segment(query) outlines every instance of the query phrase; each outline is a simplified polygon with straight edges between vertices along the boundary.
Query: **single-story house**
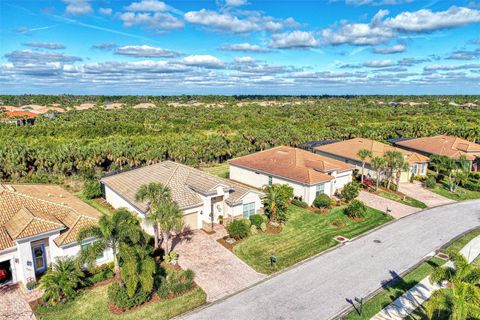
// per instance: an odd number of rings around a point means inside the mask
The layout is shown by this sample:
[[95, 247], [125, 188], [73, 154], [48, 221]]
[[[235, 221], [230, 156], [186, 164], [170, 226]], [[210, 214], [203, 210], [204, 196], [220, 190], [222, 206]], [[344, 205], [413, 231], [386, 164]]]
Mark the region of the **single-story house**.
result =
[[[101, 214], [97, 211], [59, 186], [47, 185], [0, 185], [0, 269], [3, 276], [0, 284], [21, 282], [25, 284], [32, 281], [36, 281], [46, 271], [48, 266], [58, 257], [77, 255], [81, 248], [76, 239], [78, 232], [82, 227], [96, 224]], [[113, 257], [111, 250], [106, 250], [98, 259], [96, 264], [102, 264], [111, 261]], [[82, 245], [90, 245], [95, 239], [89, 239]]]
[[480, 171], [480, 144], [476, 143], [457, 137], [444, 135], [438, 135], [431, 137], [425, 137], [408, 139], [408, 138], [399, 139], [393, 142], [395, 145], [403, 149], [417, 152], [426, 156], [435, 155], [441, 155], [456, 159], [463, 155], [469, 160], [471, 161], [471, 171]]
[[282, 146], [270, 149], [245, 156], [233, 159], [229, 161], [230, 178], [237, 181], [259, 188], [267, 185], [278, 184], [287, 184], [293, 187], [294, 191], [294, 196], [306, 202], [311, 205], [318, 194], [325, 194], [332, 196], [347, 183], [352, 181], [352, 175], [354, 166], [304, 150], [291, 147]]
[[[104, 196], [107, 202], [115, 208], [126, 208], [143, 219], [148, 209], [146, 203], [137, 201], [134, 197], [141, 186], [150, 183], [159, 183], [170, 188], [172, 196], [172, 200], [176, 202], [184, 214], [184, 223], [186, 228], [193, 230], [202, 228], [204, 223], [218, 223], [220, 215], [225, 220], [241, 217], [247, 217], [258, 212], [262, 207], [262, 193], [227, 179], [221, 178], [188, 166], [170, 161], [165, 161], [160, 163], [121, 172], [106, 176], [101, 179]], [[142, 220], [142, 226], [148, 234], [153, 234], [153, 227]]]
[[[368, 150], [372, 152], [372, 157], [383, 157], [388, 150], [395, 150], [401, 152], [410, 166], [410, 171], [402, 173], [400, 182], [408, 182], [412, 174], [416, 176], [426, 176], [428, 166], [429, 158], [421, 154], [415, 152], [402, 149], [383, 143], [374, 140], [363, 138], [355, 138], [321, 146], [315, 148], [315, 153], [336, 159], [343, 162], [355, 165], [357, 169], [361, 170], [362, 162], [358, 155], [359, 150], [364, 149]], [[365, 175], [375, 177], [376, 173], [371, 167], [370, 163], [371, 159], [367, 158], [365, 162]]]
[[[14, 124], [17, 126], [23, 126], [28, 124], [32, 126], [35, 122], [35, 121], [38, 116], [38, 114], [32, 112], [26, 111], [6, 111], [1, 119], [2, 122]], [[1, 116], [1, 111], [0, 114]]]

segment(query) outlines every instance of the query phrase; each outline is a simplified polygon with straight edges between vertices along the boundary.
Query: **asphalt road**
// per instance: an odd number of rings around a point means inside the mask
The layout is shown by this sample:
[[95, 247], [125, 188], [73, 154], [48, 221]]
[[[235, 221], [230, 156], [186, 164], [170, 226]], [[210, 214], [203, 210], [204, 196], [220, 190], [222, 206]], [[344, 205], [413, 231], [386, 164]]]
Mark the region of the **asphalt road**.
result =
[[182, 319], [220, 320], [231, 319], [239, 320], [248, 319], [326, 319], [334, 318], [350, 304], [346, 301], [355, 297], [364, 297], [381, 287], [382, 283], [391, 279], [393, 274], [401, 274], [430, 254], [459, 235], [475, 227], [480, 226], [480, 200], [458, 203], [446, 206], [429, 209], [394, 222], [367, 235], [360, 237], [344, 246], [317, 257], [228, 298], [224, 299], [183, 316]]

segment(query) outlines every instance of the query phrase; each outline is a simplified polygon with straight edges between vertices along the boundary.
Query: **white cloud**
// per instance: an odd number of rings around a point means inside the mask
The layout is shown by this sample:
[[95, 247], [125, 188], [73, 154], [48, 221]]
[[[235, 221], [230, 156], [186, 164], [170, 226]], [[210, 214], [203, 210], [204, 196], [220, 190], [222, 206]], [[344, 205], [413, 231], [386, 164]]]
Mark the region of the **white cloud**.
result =
[[65, 49], [65, 47], [63, 44], [46, 42], [31, 42], [23, 44], [26, 46], [36, 48], [51, 49], [55, 50], [58, 49]]
[[103, 15], [111, 15], [113, 11], [111, 8], [99, 8], [99, 13]]
[[168, 5], [161, 1], [153, 0], [143, 0], [139, 2], [134, 2], [124, 8], [125, 10], [130, 11], [152, 12], [162, 12], [167, 11], [170, 9]]
[[285, 49], [300, 48], [309, 48], [318, 46], [319, 44], [318, 40], [316, 40], [312, 32], [309, 32], [296, 30], [296, 31], [289, 32], [278, 34], [273, 34], [273, 39], [270, 43], [269, 46], [273, 48], [281, 48]]
[[124, 46], [116, 49], [115, 52], [116, 54], [137, 57], [149, 58], [154, 57], [176, 57], [180, 55], [180, 52], [175, 51], [146, 45], [140, 46]]
[[429, 65], [424, 67], [425, 72], [426, 71], [450, 71], [454, 70], [473, 69], [480, 69], [480, 64], [472, 64], [452, 65], [445, 65], [435, 64], [433, 65]]
[[118, 45], [114, 43], [102, 43], [94, 45], [91, 47], [95, 49], [106, 50], [111, 50], [117, 47], [118, 47]]
[[477, 48], [477, 49], [469, 51], [467, 50], [461, 50], [453, 52], [448, 58], [448, 59], [461, 60], [472, 60], [480, 58], [480, 48]]
[[371, 68], [381, 68], [390, 67], [395, 65], [395, 62], [394, 62], [390, 60], [375, 60], [371, 61], [368, 61], [364, 63], [363, 62], [363, 66]]
[[248, 64], [256, 62], [254, 61], [256, 60], [249, 56], [246, 56], [242, 57], [237, 57], [233, 60], [237, 63], [243, 63]]
[[374, 48], [373, 51], [374, 53], [381, 54], [392, 54], [404, 52], [406, 50], [406, 46], [403, 44], [399, 44], [389, 47], [384, 47]]
[[229, 13], [220, 13], [204, 9], [202, 9], [198, 11], [192, 11], [185, 13], [184, 18], [188, 23], [196, 24], [207, 27], [210, 27], [219, 31], [237, 33], [243, 33], [253, 31], [257, 31], [261, 29], [259, 25], [251, 20], [241, 19]]
[[89, 14], [93, 12], [91, 5], [88, 0], [62, 0], [63, 2], [67, 4], [65, 11], [66, 14], [73, 15], [82, 15]]
[[154, 30], [159, 31], [176, 29], [183, 28], [184, 24], [182, 21], [170, 14], [161, 12], [149, 13], [126, 12], [119, 15], [120, 20], [122, 20], [125, 27], [131, 27], [136, 25], [145, 27]]
[[249, 52], [268, 52], [271, 50], [270, 49], [253, 44], [251, 44], [246, 42], [244, 43], [240, 43], [223, 45], [223, 46], [219, 48], [222, 50], [228, 51]]
[[231, 7], [235, 7], [242, 6], [248, 4], [248, 1], [246, 0], [225, 0], [225, 2], [226, 6]]
[[193, 55], [185, 57], [181, 60], [185, 65], [192, 66], [208, 68], [213, 69], [219, 69], [224, 67], [224, 66], [223, 62], [219, 59], [211, 55]]

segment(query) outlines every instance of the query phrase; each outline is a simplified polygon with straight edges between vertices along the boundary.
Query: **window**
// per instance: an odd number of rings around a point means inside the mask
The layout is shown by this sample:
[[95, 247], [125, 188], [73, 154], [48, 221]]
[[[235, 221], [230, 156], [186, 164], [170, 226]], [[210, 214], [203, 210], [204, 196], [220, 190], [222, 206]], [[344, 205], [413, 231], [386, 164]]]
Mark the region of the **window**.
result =
[[249, 203], [243, 204], [243, 216], [244, 218], [248, 218], [250, 215], [255, 214], [255, 203], [253, 202], [251, 203]]
[[268, 185], [271, 186], [273, 182], [272, 181], [272, 176], [268, 176]]
[[427, 164], [425, 163], [424, 162], [421, 166], [421, 173], [419, 174], [424, 175], [426, 174]]
[[411, 171], [413, 175], [416, 175], [418, 171], [418, 167], [417, 164], [415, 164], [411, 167]]
[[[82, 250], [90, 246], [91, 244], [92, 246], [92, 242], [88, 243], [84, 243], [80, 245], [81, 249]], [[104, 257], [104, 252], [103, 252], [97, 256], [97, 260], [103, 259]]]
[[325, 185], [323, 184], [318, 184], [320, 185], [316, 185], [316, 193], [315, 193], [317, 197], [320, 194], [324, 194], [325, 192], [324, 193]]

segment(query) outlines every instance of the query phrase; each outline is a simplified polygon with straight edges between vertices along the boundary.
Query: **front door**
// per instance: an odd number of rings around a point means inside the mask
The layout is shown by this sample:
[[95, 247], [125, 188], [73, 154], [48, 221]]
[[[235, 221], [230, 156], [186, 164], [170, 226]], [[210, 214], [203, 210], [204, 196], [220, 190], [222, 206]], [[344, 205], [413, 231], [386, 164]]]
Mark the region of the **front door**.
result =
[[34, 263], [35, 273], [37, 274], [45, 272], [47, 268], [46, 258], [44, 245], [42, 243], [32, 247], [33, 265]]

